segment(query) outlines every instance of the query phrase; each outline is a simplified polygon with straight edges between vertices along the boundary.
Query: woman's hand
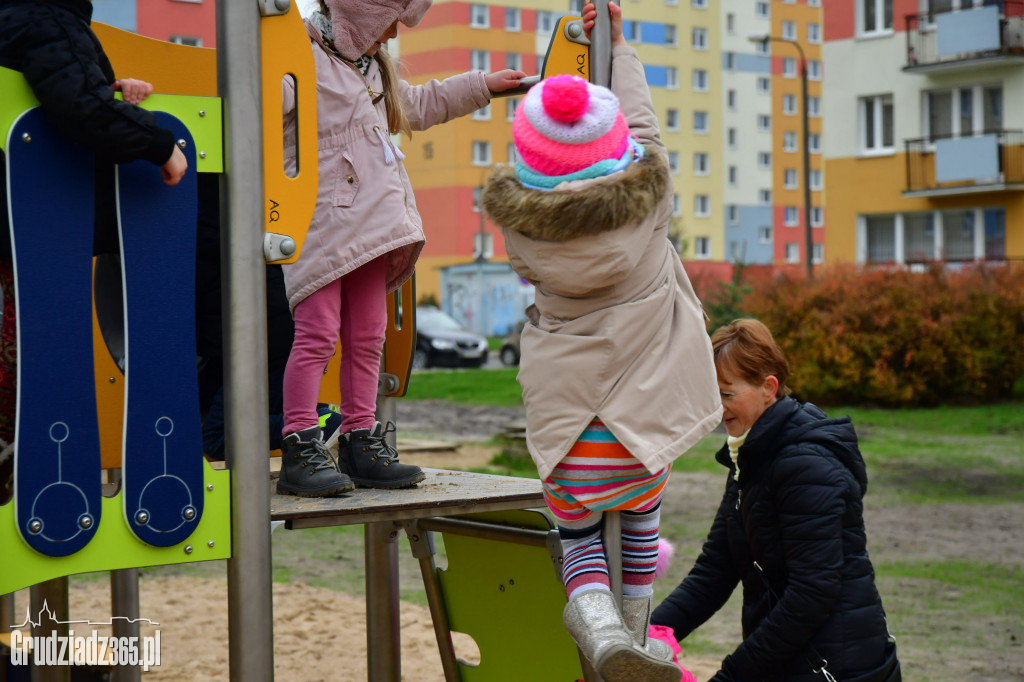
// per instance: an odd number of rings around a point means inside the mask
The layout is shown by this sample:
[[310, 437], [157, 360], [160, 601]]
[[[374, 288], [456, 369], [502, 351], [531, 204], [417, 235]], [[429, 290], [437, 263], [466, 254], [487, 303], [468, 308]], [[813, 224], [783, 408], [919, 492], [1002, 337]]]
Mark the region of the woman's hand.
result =
[[176, 185], [180, 182], [188, 168], [188, 163], [186, 158], [180, 148], [175, 144], [171, 157], [161, 166], [161, 173], [163, 180], [167, 185], [172, 186]]
[[116, 91], [122, 91], [124, 100], [132, 104], [138, 105], [153, 93], [153, 86], [147, 82], [135, 79], [119, 79], [113, 83], [111, 87]]
[[495, 72], [486, 75], [485, 78], [486, 85], [491, 93], [500, 93], [518, 87], [522, 79], [527, 77], [527, 74], [523, 72], [509, 69]]
[[[611, 46], [614, 47], [628, 44], [623, 35], [622, 28], [622, 12], [620, 7], [613, 2], [609, 2], [608, 9], [610, 19], [611, 35]], [[595, 24], [597, 13], [596, 7], [593, 3], [588, 1], [584, 6], [582, 14], [584, 32], [587, 38], [591, 39], [591, 32]]]

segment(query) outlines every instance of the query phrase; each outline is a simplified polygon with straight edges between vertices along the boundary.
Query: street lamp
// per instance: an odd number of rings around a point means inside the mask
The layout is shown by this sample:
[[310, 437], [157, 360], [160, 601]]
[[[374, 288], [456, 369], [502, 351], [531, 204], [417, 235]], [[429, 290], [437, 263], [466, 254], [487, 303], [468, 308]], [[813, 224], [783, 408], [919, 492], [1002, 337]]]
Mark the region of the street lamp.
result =
[[803, 148], [803, 181], [804, 197], [805, 231], [806, 271], [808, 279], [813, 279], [813, 244], [811, 220], [810, 154], [809, 149], [808, 83], [807, 62], [803, 49], [799, 42], [763, 33], [748, 36], [751, 42], [764, 44], [770, 41], [781, 42], [794, 45], [799, 53], [802, 91], [802, 126]]

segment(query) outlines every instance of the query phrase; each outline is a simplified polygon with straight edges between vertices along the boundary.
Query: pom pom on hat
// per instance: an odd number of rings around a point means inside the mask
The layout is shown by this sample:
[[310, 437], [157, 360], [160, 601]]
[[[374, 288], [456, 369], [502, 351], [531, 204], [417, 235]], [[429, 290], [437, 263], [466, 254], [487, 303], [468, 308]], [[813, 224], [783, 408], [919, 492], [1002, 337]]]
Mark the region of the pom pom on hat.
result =
[[566, 75], [558, 75], [549, 80], [542, 92], [542, 102], [545, 113], [555, 120], [563, 122], [573, 122], [579, 120], [587, 110], [590, 97], [585, 80], [580, 78]]

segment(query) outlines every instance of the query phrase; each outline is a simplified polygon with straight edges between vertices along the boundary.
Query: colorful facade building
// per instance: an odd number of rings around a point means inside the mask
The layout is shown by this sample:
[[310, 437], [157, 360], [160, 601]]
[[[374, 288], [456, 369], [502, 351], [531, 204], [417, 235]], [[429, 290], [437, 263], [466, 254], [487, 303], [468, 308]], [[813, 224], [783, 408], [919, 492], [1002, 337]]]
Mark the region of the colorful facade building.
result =
[[1024, 112], [1005, 105], [1024, 94], [1024, 3], [1019, 0], [830, 0], [825, 10], [826, 114], [829, 122], [825, 140], [828, 203], [827, 261], [918, 266], [937, 261], [953, 266], [980, 261], [1001, 262], [1024, 257]]

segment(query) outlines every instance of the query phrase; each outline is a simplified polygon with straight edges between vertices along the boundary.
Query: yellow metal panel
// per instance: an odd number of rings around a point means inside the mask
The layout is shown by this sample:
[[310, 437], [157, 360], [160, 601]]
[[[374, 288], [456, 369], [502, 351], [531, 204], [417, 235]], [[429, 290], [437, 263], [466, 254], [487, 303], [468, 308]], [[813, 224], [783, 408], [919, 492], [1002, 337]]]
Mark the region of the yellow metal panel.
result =
[[543, 77], [547, 78], [555, 75], [566, 74], [577, 75], [589, 81], [590, 58], [589, 46], [570, 41], [565, 34], [565, 26], [572, 21], [578, 21], [580, 17], [562, 17], [552, 35], [545, 60]]
[[116, 28], [102, 23], [94, 22], [91, 27], [99, 39], [118, 77], [134, 78], [150, 82], [156, 92], [167, 94], [217, 96], [217, 74], [216, 53], [214, 49], [179, 45], [150, 38]]
[[[284, 15], [263, 17], [261, 21], [262, 99], [264, 171], [265, 232], [290, 236], [295, 241], [295, 251], [290, 257], [274, 262], [289, 263], [298, 260], [315, 205], [318, 188], [318, 163], [316, 101], [316, 71], [309, 38], [300, 15], [294, 8]], [[285, 76], [294, 79], [297, 117], [297, 172], [292, 178], [285, 174], [282, 96], [282, 80]]]

